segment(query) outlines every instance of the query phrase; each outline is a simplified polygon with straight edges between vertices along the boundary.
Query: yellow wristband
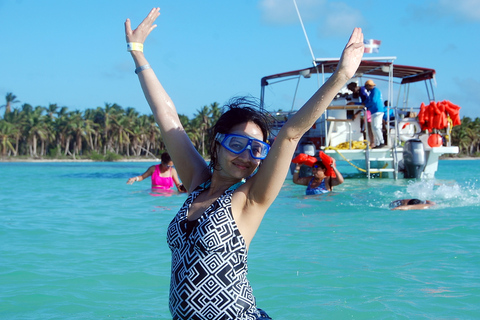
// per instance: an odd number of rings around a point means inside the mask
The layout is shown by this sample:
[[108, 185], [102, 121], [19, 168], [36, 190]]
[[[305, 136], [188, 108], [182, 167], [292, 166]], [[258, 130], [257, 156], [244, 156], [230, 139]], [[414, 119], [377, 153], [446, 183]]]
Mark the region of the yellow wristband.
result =
[[143, 52], [143, 43], [142, 43], [131, 42], [127, 43], [127, 50], [128, 52], [133, 51], [139, 51]]

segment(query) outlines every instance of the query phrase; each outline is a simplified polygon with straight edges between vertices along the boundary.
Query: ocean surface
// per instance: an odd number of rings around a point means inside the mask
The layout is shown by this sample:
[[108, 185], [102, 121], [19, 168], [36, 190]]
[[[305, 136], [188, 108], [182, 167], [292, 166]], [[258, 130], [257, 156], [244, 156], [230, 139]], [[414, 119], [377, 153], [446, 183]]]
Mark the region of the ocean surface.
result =
[[[304, 187], [286, 181], [279, 196], [268, 212], [250, 247], [249, 260], [249, 277], [259, 306], [276, 319], [480, 319], [480, 160], [460, 161], [440, 161], [436, 179], [427, 181], [382, 179], [348, 178], [330, 194], [304, 197]], [[0, 163], [0, 319], [169, 319], [168, 300], [170, 269], [170, 252], [166, 242], [166, 227], [187, 196], [178, 193], [152, 194], [149, 181], [126, 185], [127, 178], [143, 173], [152, 163], [138, 162], [91, 163]], [[402, 198], [430, 199], [438, 204], [434, 209], [412, 211], [391, 211], [388, 207], [389, 202]]]

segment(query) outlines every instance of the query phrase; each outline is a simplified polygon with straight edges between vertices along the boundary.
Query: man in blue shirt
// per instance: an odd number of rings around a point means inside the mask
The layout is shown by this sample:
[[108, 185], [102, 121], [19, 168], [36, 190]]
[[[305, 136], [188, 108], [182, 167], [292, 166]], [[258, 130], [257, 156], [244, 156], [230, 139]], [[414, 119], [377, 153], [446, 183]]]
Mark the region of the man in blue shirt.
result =
[[372, 80], [367, 80], [365, 83], [365, 87], [370, 94], [365, 102], [365, 106], [371, 114], [372, 124], [372, 129], [374, 137], [374, 142], [375, 148], [380, 148], [385, 147], [382, 131], [383, 120], [384, 112], [384, 106], [381, 92], [380, 91]]
[[[369, 94], [365, 86], [358, 86], [356, 82], [350, 82], [347, 87], [352, 93], [352, 97], [357, 100], [359, 97], [361, 102], [348, 102], [347, 105], [365, 105]], [[368, 134], [370, 142], [370, 147], [372, 148], [376, 146], [373, 144], [374, 140], [373, 132], [371, 124], [371, 116], [370, 111], [367, 110], [365, 116], [367, 120], [368, 126]], [[358, 114], [362, 112], [362, 109], [353, 114], [353, 120], [355, 120]], [[362, 132], [365, 134], [364, 121], [362, 118], [361, 123]]]

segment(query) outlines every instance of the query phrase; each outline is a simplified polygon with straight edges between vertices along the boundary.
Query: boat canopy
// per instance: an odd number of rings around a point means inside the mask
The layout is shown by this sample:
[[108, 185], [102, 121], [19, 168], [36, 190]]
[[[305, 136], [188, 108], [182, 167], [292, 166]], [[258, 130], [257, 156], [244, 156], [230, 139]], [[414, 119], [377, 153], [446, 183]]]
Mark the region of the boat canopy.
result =
[[[401, 65], [395, 64], [393, 62], [397, 57], [388, 57], [384, 58], [364, 58], [361, 62], [359, 67], [354, 77], [371, 76], [378, 76], [389, 77], [390, 69], [392, 72], [391, 77], [401, 79], [401, 84], [405, 84], [433, 79], [435, 75], [435, 70], [427, 68]], [[302, 76], [306, 78], [309, 78], [311, 74], [320, 73], [318, 74], [333, 73], [338, 65], [339, 59], [337, 58], [333, 58], [331, 59], [318, 59], [314, 60], [315, 66], [303, 69], [266, 76], [261, 79], [261, 83], [262, 87], [269, 85], [270, 80], [279, 79], [289, 77]]]

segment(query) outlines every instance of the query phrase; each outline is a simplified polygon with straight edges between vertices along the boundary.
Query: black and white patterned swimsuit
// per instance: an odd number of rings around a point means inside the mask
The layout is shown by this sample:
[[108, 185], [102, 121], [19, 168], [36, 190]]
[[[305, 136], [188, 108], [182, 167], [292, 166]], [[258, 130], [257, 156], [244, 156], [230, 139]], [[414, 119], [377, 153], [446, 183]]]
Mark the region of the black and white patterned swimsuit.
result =
[[192, 203], [199, 194], [210, 186], [209, 180], [191, 193], [180, 210], [169, 225], [167, 235], [167, 241], [172, 253], [172, 266], [169, 303], [170, 311], [174, 319], [256, 319], [261, 317], [254, 298], [251, 287], [247, 279], [247, 251], [245, 241], [239, 231], [232, 215], [231, 204], [232, 193], [238, 185], [233, 186], [221, 196], [195, 221], [188, 221], [187, 217], [189, 209]]

